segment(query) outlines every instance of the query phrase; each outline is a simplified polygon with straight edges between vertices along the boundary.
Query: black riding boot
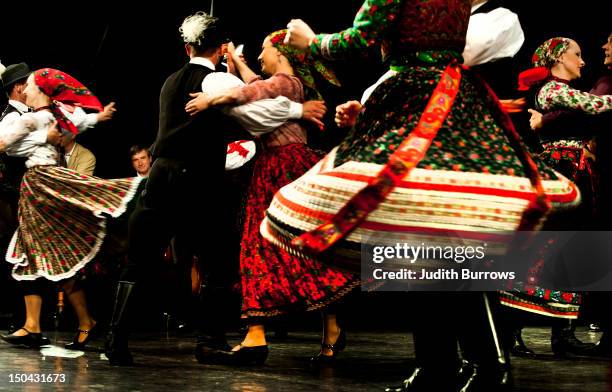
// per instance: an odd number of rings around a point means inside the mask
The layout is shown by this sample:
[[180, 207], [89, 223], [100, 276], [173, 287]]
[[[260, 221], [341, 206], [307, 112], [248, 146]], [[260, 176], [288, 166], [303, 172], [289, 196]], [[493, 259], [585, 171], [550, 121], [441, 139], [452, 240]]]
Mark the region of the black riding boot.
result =
[[386, 388], [387, 392], [410, 392], [431, 391], [448, 392], [457, 390], [458, 384], [457, 372], [460, 367], [457, 349], [456, 323], [453, 298], [456, 293], [450, 293], [424, 292], [414, 296], [415, 304], [415, 321], [413, 334], [417, 367], [409, 377], [400, 385]]
[[494, 293], [474, 292], [464, 294], [464, 308], [465, 321], [461, 324], [459, 340], [464, 359], [464, 363], [458, 375], [461, 392], [487, 391], [503, 391], [512, 389], [512, 381], [508, 351], [503, 345], [499, 329], [496, 325], [497, 298]]
[[105, 346], [105, 352], [111, 366], [128, 366], [133, 364], [133, 359], [128, 347], [128, 340], [129, 330], [126, 311], [135, 283], [126, 281], [120, 281], [117, 287], [116, 296], [111, 320], [110, 327]]

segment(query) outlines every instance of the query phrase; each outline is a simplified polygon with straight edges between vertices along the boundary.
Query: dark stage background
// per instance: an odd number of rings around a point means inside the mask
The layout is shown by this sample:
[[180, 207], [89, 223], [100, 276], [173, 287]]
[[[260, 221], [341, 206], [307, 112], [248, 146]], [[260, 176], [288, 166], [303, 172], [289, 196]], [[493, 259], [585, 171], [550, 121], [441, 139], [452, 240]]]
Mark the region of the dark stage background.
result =
[[[164, 80], [187, 61], [178, 30], [184, 17], [199, 10], [210, 11], [210, 0], [136, 4], [127, 2], [49, 3], [44, 6], [32, 3], [4, 4], [0, 7], [0, 59], [4, 65], [24, 61], [34, 69], [44, 67], [58, 68], [76, 76], [95, 92], [103, 102], [116, 101], [118, 111], [114, 120], [80, 135], [80, 143], [91, 149], [98, 158], [96, 174], [108, 178], [133, 175], [128, 156], [128, 148], [135, 143], [152, 144], [157, 130], [158, 95]], [[582, 47], [587, 66], [578, 87], [588, 89], [603, 69], [601, 47], [611, 29], [609, 13], [603, 9], [603, 1], [540, 0], [536, 1], [517, 0], [505, 2], [507, 7], [515, 10], [520, 16], [527, 40], [517, 60], [527, 68], [532, 51], [545, 39], [558, 35], [574, 37]], [[263, 38], [270, 32], [284, 27], [291, 18], [303, 18], [317, 32], [333, 32], [349, 26], [360, 4], [360, 0], [256, 1], [215, 0], [214, 15], [224, 19], [233, 32], [232, 37], [235, 43], [244, 43], [247, 60], [253, 69], [258, 69], [257, 58]], [[410, 314], [399, 298], [404, 298], [403, 293], [380, 293], [374, 296], [365, 296], [349, 305], [356, 325], [385, 324], [391, 306], [399, 318], [409, 318]], [[339, 63], [339, 75], [345, 88], [344, 95], [358, 99], [363, 89], [375, 81], [385, 69], [373, 58]], [[363, 319], [364, 312], [368, 312], [370, 317]]]

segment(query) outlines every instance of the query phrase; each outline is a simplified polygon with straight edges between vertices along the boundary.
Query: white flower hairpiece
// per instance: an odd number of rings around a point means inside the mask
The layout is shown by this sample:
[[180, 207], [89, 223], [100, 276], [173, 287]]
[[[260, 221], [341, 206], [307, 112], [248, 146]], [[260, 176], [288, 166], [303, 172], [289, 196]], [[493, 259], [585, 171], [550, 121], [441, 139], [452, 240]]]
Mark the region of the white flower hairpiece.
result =
[[201, 45], [201, 40], [205, 38], [204, 33], [208, 28], [212, 24], [218, 19], [213, 17], [201, 11], [193, 15], [186, 17], [179, 29], [184, 43]]

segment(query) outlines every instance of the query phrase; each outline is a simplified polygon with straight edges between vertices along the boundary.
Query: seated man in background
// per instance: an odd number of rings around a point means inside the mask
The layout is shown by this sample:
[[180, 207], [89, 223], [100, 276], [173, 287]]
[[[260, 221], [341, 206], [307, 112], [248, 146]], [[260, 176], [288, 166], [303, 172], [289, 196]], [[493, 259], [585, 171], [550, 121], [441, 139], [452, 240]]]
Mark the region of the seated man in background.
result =
[[151, 154], [148, 149], [148, 148], [140, 144], [136, 144], [131, 147], [129, 153], [132, 165], [138, 177], [148, 177], [151, 166], [152, 160]]
[[60, 163], [65, 165], [66, 167], [79, 173], [91, 176], [94, 172], [96, 164], [96, 159], [93, 153], [88, 149], [76, 142], [74, 135], [69, 136], [64, 136], [62, 142], [60, 144], [64, 151], [63, 156], [64, 162]]

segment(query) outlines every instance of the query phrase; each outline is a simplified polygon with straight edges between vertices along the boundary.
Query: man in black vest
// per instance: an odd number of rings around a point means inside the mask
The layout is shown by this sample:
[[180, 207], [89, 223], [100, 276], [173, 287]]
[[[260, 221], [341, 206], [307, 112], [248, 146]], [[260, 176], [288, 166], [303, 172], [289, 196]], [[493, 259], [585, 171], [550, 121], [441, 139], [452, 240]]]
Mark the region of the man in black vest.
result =
[[0, 116], [0, 121], [9, 114], [15, 112], [22, 114], [30, 110], [25, 104], [25, 95], [22, 93], [25, 88], [27, 78], [31, 72], [27, 64], [22, 62], [18, 64], [11, 64], [2, 72], [1, 76], [5, 91], [8, 98], [8, 105], [2, 110], [2, 114]]
[[[17, 226], [17, 206], [19, 195], [18, 191], [20, 182], [25, 170], [25, 158], [9, 157], [6, 153], [0, 153], [0, 255], [4, 255], [9, 242]], [[31, 72], [26, 63], [10, 64], [1, 74], [3, 89], [8, 99], [7, 105], [1, 108], [0, 121], [6, 119], [10, 121], [9, 117], [18, 116], [29, 111], [29, 107], [25, 105], [25, 96], [23, 92], [27, 78]], [[2, 298], [6, 299], [5, 304], [12, 309], [13, 316], [8, 329], [10, 334], [15, 330], [16, 320], [21, 320], [22, 306], [13, 306], [17, 303], [17, 298], [12, 298], [16, 292], [15, 282], [10, 276], [11, 265], [3, 262], [2, 283]]]
[[[10, 64], [1, 74], [2, 82], [4, 90], [8, 99], [8, 104], [2, 110], [0, 117], [0, 122], [8, 117], [18, 116], [29, 111], [28, 107], [25, 103], [25, 95], [22, 93], [25, 88], [26, 81], [31, 72], [26, 63]], [[0, 156], [0, 198], [4, 201], [10, 200], [12, 206], [16, 207], [18, 195], [18, 187], [25, 169], [24, 158], [9, 157], [4, 152]], [[15, 223], [15, 210], [13, 214], [5, 216], [0, 210], [0, 226], [4, 223], [11, 227], [16, 225], [11, 224], [7, 224], [7, 222]], [[3, 235], [3, 227], [0, 228], [0, 239]]]
[[[217, 19], [202, 12], [186, 17], [180, 29], [190, 61], [181, 69], [169, 76], [162, 88], [160, 96], [159, 130], [152, 152], [155, 159], [144, 190], [129, 223], [129, 261], [120, 278], [105, 352], [112, 365], [129, 365], [133, 362], [127, 343], [126, 310], [134, 286], [160, 257], [172, 238], [177, 235], [190, 242], [200, 260], [207, 268], [206, 284], [202, 289], [203, 304], [201, 330], [195, 354], [200, 362], [217, 361], [230, 349], [225, 338], [225, 324], [231, 285], [239, 267], [227, 262], [228, 258], [224, 251], [228, 223], [223, 184], [228, 133], [241, 128], [218, 110], [209, 110], [192, 117], [184, 109], [190, 98], [189, 94], [201, 91], [202, 82], [206, 75], [213, 71], [223, 56], [224, 36]], [[206, 192], [197, 191], [203, 188]]]

